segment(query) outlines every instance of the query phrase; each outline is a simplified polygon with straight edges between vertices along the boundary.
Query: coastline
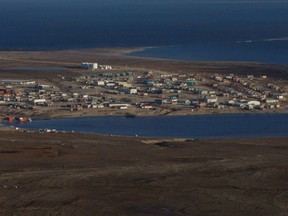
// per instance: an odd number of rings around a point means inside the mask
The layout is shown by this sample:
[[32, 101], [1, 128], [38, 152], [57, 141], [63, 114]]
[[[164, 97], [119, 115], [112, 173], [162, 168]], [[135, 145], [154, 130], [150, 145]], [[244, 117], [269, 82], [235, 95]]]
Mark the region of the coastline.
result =
[[162, 115], [156, 114], [138, 113], [130, 113], [129, 110], [125, 112], [121, 113], [114, 114], [110, 112], [110, 113], [106, 114], [100, 113], [95, 113], [95, 115], [83, 114], [79, 115], [75, 113], [71, 113], [71, 115], [63, 114], [51, 116], [52, 117], [46, 116], [47, 117], [36, 116], [35, 115], [33, 119], [37, 120], [41, 120], [62, 119], [72, 118], [83, 117], [125, 117], [126, 113], [133, 114], [137, 117], [150, 117], [163, 116], [161, 117], [170, 116], [175, 116], [173, 117], [179, 116], [183, 116], [214, 115], [225, 115], [229, 114], [238, 115], [238, 114], [243, 115], [241, 114], [248, 115], [263, 115], [272, 114], [270, 115], [277, 114], [288, 114], [288, 111], [281, 108], [280, 109], [267, 111], [260, 111], [252, 112], [240, 110], [239, 111], [235, 111], [235, 110], [230, 112], [228, 111], [221, 111], [217, 112], [213, 111], [209, 112], [205, 111], [201, 112], [192, 112], [188, 114], [184, 113], [180, 114], [176, 112], [173, 113], [163, 114]]
[[[188, 139], [115, 136], [87, 133], [45, 133], [33, 132], [7, 127], [0, 127], [0, 167], [1, 171], [0, 186], [1, 190], [0, 199], [0, 214], [5, 215], [21, 214], [30, 215], [60, 214], [67, 215], [144, 215], [148, 214], [159, 215], [187, 215], [200, 214], [231, 215], [231, 212], [236, 212], [240, 215], [277, 215], [286, 213], [287, 198], [285, 198], [287, 178], [287, 138], [214, 138]], [[287, 80], [288, 71], [286, 67], [278, 66], [238, 63], [201, 63], [153, 59], [123, 56], [98, 50], [98, 54], [78, 50], [72, 51], [0, 53], [1, 57], [18, 61], [0, 60], [0, 66], [5, 70], [0, 70], [0, 78], [5, 79], [32, 79], [54, 85], [59, 89], [63, 87], [62, 82], [56, 79], [58, 75], [69, 77], [80, 76], [88, 72], [78, 68], [79, 62], [99, 60], [105, 64], [112, 64], [121, 69], [128, 67], [140, 69], [174, 72], [181, 68], [183, 72], [196, 71], [202, 74], [206, 72], [228, 74], [234, 71], [247, 75], [252, 71], [257, 74], [268, 73], [277, 78]], [[59, 112], [52, 110], [43, 114], [42, 108], [35, 111], [20, 111], [1, 106], [3, 113], [22, 115], [32, 115], [36, 118], [49, 118], [53, 119], [67, 117], [67, 112], [73, 116], [79, 116], [85, 112], [63, 110]], [[4, 71], [14, 65], [18, 67], [68, 66], [68, 71]], [[103, 115], [123, 115], [130, 110], [121, 111], [113, 109]], [[193, 115], [209, 115], [209, 113], [193, 112]], [[177, 112], [168, 112], [164, 109], [162, 114], [177, 114]], [[256, 114], [241, 109], [239, 113]], [[100, 113], [91, 109], [95, 115]], [[88, 112], [84, 115], [90, 116]]]
[[[267, 114], [255, 114], [247, 113], [245, 114], [218, 114], [191, 116], [142, 116], [131, 119], [124, 116], [108, 116], [88, 117], [60, 118], [48, 120], [36, 120], [30, 123], [25, 124], [4, 124], [7, 128], [11, 127], [12, 130], [27, 132], [48, 133], [79, 133], [105, 134], [109, 136], [159, 138], [180, 138], [193, 139], [197, 138], [204, 139], [218, 139], [258, 138], [287, 137], [286, 123], [288, 115], [279, 113]], [[270, 128], [273, 124], [274, 126]]]
[[[80, 76], [88, 72], [79, 67], [79, 62], [86, 61], [92, 61], [97, 59], [104, 64], [110, 64], [114, 66], [116, 71], [127, 70], [145, 71], [150, 70], [159, 73], [169, 73], [176, 72], [185, 74], [191, 72], [202, 74], [209, 73], [228, 74], [232, 72], [245, 76], [251, 73], [260, 74], [268, 74], [270, 78], [280, 79], [284, 79], [288, 78], [288, 67], [281, 65], [261, 64], [248, 62], [206, 62], [182, 61], [167, 59], [148, 58], [129, 56], [125, 55], [136, 50], [142, 50], [146, 47], [134, 48], [107, 48], [85, 49], [74, 50], [40, 51], [12, 51], [6, 52], [0, 51], [0, 60], [1, 64], [0, 71], [0, 78], [9, 78], [13, 77], [17, 79], [21, 78], [34, 79], [47, 82], [55, 85], [60, 89], [65, 89], [60, 81], [55, 79], [56, 75], [71, 77]], [[123, 115], [127, 112], [131, 113], [137, 116], [152, 116], [175, 115], [188, 115], [232, 113], [244, 113], [249, 112], [253, 113], [258, 111], [245, 111], [236, 108], [223, 110], [212, 109], [202, 110], [191, 112], [191, 109], [187, 108], [178, 111], [164, 108], [160, 108], [156, 111], [150, 111], [132, 108], [124, 111], [111, 109], [105, 110], [87, 110], [80, 112], [61, 110], [47, 109], [46, 114], [40, 110], [35, 112], [22, 110], [19, 114], [24, 115], [28, 115], [35, 119], [56, 118], [67, 118], [81, 116], [103, 116], [112, 115], [119, 116]], [[45, 71], [15, 70], [11, 69], [8, 73], [8, 68], [15, 68], [48, 67], [65, 67], [67, 70], [59, 71]], [[269, 113], [273, 112], [286, 113], [287, 111], [282, 108], [274, 110], [259, 111], [262, 113]], [[19, 111], [9, 110], [5, 108], [2, 112], [11, 113], [11, 115], [19, 113]]]

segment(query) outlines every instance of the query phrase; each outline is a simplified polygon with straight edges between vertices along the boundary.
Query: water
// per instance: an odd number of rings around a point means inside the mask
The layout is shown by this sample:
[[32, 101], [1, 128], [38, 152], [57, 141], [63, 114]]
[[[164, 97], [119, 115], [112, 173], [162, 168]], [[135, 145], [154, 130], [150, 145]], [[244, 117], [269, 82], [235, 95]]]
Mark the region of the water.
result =
[[102, 47], [129, 47], [160, 46], [161, 48], [148, 50], [141, 54], [136, 52], [136, 55], [194, 60], [219, 60], [256, 61], [274, 63], [287, 64], [288, 49], [288, 14], [288, 0], [276, 0], [272, 1], [266, 0], [232, 0], [228, 1], [220, 0], [120, 0], [82, 0], [47, 0], [43, 1], [35, 0], [0, 0], [0, 50], [32, 50], [65, 49]]
[[3, 70], [26, 70], [30, 71], [28, 70], [33, 71], [58, 71], [67, 70], [66, 68], [62, 67], [28, 67], [26, 68], [6, 68]]
[[43, 120], [39, 120], [24, 124], [14, 124], [17, 126], [38, 129], [43, 129], [45, 128], [69, 131], [119, 135], [132, 136], [136, 134], [140, 136], [150, 137], [195, 138], [207, 138], [222, 137], [226, 138], [253, 137], [288, 137], [288, 129], [287, 125], [288, 119], [288, 114], [222, 114], [220, 115], [205, 115], [183, 116], [142, 117], [131, 118], [121, 117], [86, 117], [65, 119]]
[[203, 43], [198, 43], [186, 45], [165, 46], [161, 47], [148, 48], [143, 51], [130, 53], [131, 56], [150, 57], [181, 60], [200, 61], [234, 61], [255, 62], [288, 65], [288, 41], [279, 41], [275, 40], [271, 41], [262, 41], [248, 42], [231, 42]]

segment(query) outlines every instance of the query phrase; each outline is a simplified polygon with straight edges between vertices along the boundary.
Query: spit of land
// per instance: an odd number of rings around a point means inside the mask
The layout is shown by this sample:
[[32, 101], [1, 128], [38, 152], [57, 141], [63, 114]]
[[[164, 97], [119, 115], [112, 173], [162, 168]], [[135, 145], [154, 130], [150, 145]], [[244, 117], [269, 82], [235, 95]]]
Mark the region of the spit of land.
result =
[[[255, 63], [235, 62], [193, 62], [146, 58], [135, 57], [124, 55], [132, 51], [128, 49], [90, 49], [88, 50], [52, 51], [25, 51], [21, 52], [5, 51], [0, 52], [0, 110], [3, 117], [14, 117], [45, 118], [108, 115], [123, 115], [127, 114], [147, 116], [164, 115], [181, 115], [223, 113], [254, 112], [258, 113], [269, 112], [287, 112], [287, 66], [271, 65]], [[83, 62], [90, 62], [90, 65]]]

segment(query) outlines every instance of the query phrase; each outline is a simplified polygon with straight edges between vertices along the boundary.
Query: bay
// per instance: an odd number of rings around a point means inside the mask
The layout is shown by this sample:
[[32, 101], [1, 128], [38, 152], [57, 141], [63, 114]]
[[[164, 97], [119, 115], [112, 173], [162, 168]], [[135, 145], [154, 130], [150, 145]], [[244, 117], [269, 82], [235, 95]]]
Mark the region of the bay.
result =
[[41, 120], [37, 120], [30, 123], [22, 124], [14, 124], [14, 126], [33, 129], [43, 129], [47, 128], [52, 129], [56, 129], [59, 131], [70, 131], [101, 134], [107, 134], [129, 136], [159, 137], [180, 138], [237, 138], [260, 137], [288, 137], [288, 114], [279, 114], [275, 113], [273, 114], [223, 114], [203, 115], [181, 116], [166, 116], [129, 118], [118, 116], [84, 117], [63, 119]]
[[49, 50], [106, 47], [147, 47], [155, 46], [159, 48], [146, 50], [142, 53], [136, 53], [132, 55], [190, 60], [252, 61], [281, 64], [287, 64], [288, 48], [287, 42], [288, 36], [288, 1], [284, 0], [279, 1], [235, 0], [228, 1], [218, 0], [211, 1], [203, 0], [125, 0], [114, 1], [110, 0], [85, 0], [81, 1], [75, 0], [51, 0], [43, 1], [29, 0], [25, 1], [17, 0], [1, 0], [0, 5], [0, 50]]

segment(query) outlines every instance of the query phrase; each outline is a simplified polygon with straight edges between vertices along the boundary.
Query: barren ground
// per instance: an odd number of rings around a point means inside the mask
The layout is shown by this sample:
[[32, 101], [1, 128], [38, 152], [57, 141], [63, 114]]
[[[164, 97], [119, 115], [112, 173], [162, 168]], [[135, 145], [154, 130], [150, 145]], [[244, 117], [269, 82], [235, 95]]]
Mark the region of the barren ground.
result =
[[[288, 142], [288, 138], [244, 139], [165, 140], [142, 138], [132, 138], [84, 134], [46, 134], [18, 132], [8, 128], [1, 128], [0, 133], [0, 215], [85, 215], [154, 216], [249, 215], [258, 216], [288, 215], [288, 173]], [[79, 75], [84, 72], [77, 68], [82, 61], [100, 62], [123, 68], [127, 67], [132, 68], [173, 72], [215, 73], [267, 74], [278, 79], [287, 79], [287, 66], [266, 65], [253, 63], [188, 62], [130, 57], [124, 57], [120, 55], [131, 50], [123, 49], [112, 50], [92, 49], [88, 50], [20, 52], [0, 52], [0, 79], [36, 79], [53, 82], [61, 88], [61, 83], [55, 83], [55, 77], [59, 74], [67, 77]], [[59, 67], [70, 67], [72, 70], [60, 71], [42, 71], [8, 70], [6, 68], [31, 67]]]
[[0, 215], [138, 215], [173, 216], [216, 215], [251, 215], [256, 216], [287, 215], [288, 209], [288, 189], [287, 184], [288, 152], [287, 139], [255, 139], [175, 140], [165, 140], [117, 137], [83, 134], [47, 134], [16, 132], [9, 129], [1, 130], [0, 149]]

